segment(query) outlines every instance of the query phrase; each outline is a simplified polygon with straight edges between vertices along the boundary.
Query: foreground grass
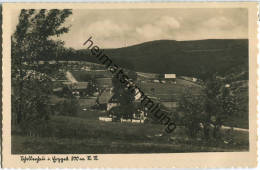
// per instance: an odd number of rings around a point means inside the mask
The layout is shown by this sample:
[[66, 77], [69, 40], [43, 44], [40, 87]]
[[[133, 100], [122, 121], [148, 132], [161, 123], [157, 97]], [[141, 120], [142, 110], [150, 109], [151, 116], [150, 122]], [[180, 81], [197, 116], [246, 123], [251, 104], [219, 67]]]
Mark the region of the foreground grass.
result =
[[[164, 126], [153, 124], [136, 124], [112, 122], [101, 122], [97, 120], [62, 116], [54, 116], [49, 122], [45, 129], [41, 127], [41, 129], [34, 129], [37, 134], [41, 133], [39, 137], [26, 136], [14, 128], [12, 132], [12, 154], [31, 154], [35, 153], [48, 154], [60, 153], [58, 154], [69, 153], [150, 153], [164, 153], [187, 152], [212, 152], [235, 151], [248, 151], [248, 132], [223, 132], [223, 139], [218, 141], [211, 140], [207, 141], [201, 140], [200, 138], [192, 140], [186, 137], [183, 128], [184, 127], [176, 129], [172, 134], [164, 134]], [[224, 143], [224, 141], [228, 141], [228, 138], [232, 138], [232, 142]]]
[[248, 117], [244, 118], [243, 118], [236, 116], [231, 116], [233, 117], [228, 117], [224, 122], [223, 124], [226, 126], [233, 127], [248, 129], [249, 129], [249, 124]]
[[[12, 144], [12, 153], [15, 154], [36, 154], [34, 153], [41, 154], [84, 154], [89, 153], [93, 154], [98, 153], [155, 153], [172, 153], [195, 152], [229, 152], [234, 151], [232, 148], [226, 147], [221, 148], [212, 146], [211, 147], [207, 146], [201, 146], [189, 144], [178, 144], [164, 143], [166, 144], [143, 142], [136, 143], [122, 142], [112, 142], [112, 141], [108, 143], [99, 141], [98, 142], [92, 139], [86, 139], [78, 140], [80, 139], [75, 139], [61, 138], [63, 139], [55, 138], [41, 138], [18, 136], [15, 135], [11, 137], [13, 141]], [[241, 151], [245, 151], [245, 148], [241, 148], [240, 152]]]

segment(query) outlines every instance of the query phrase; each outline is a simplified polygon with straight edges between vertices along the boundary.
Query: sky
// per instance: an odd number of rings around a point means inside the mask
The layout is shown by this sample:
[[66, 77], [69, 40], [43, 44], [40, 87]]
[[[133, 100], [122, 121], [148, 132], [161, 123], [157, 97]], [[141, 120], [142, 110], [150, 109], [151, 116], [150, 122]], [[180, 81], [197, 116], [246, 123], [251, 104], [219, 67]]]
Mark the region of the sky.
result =
[[[103, 48], [118, 48], [155, 40], [159, 40], [163, 39], [180, 41], [185, 40], [218, 39], [241, 39], [248, 38], [248, 13], [246, 8], [188, 8], [190, 9], [184, 8], [167, 9], [86, 9], [82, 9], [72, 10], [73, 14], [67, 18], [65, 25], [70, 25], [70, 31], [67, 33], [60, 36], [59, 38], [64, 41], [66, 47], [71, 47], [77, 49], [85, 48], [82, 44], [91, 36], [94, 43]], [[13, 22], [15, 26], [18, 22]]]

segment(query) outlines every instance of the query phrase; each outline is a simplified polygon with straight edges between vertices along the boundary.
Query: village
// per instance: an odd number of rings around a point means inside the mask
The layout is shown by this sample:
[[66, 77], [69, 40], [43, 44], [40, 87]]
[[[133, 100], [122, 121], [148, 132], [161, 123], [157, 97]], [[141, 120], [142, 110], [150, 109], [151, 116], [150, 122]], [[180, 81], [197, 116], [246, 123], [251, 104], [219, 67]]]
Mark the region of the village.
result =
[[[59, 69], [58, 73], [53, 81], [58, 82], [53, 91], [57, 95], [51, 104], [54, 105], [61, 101], [58, 96], [64, 94], [64, 90], [66, 90], [78, 100], [80, 110], [84, 112], [95, 109], [107, 114], [98, 117], [99, 121], [112, 122], [145, 123], [148, 119], [147, 109], [138, 109], [136, 113], [133, 113], [131, 118], [127, 117], [120, 117], [116, 114], [113, 113], [120, 104], [114, 96], [112, 81], [112, 75], [104, 66], [97, 64], [88, 62], [68, 61], [58, 61], [63, 66]], [[192, 88], [195, 93], [199, 94], [201, 89], [200, 83], [198, 79], [193, 77], [178, 76], [174, 73], [170, 74], [158, 74], [137, 72], [137, 79], [135, 83], [144, 91], [146, 95], [164, 107], [168, 111], [174, 111], [178, 105], [178, 99], [182, 94], [185, 88]], [[140, 105], [140, 96], [135, 96], [134, 104]], [[56, 63], [52, 61], [48, 61], [49, 65]], [[40, 61], [40, 65], [47, 62]]]

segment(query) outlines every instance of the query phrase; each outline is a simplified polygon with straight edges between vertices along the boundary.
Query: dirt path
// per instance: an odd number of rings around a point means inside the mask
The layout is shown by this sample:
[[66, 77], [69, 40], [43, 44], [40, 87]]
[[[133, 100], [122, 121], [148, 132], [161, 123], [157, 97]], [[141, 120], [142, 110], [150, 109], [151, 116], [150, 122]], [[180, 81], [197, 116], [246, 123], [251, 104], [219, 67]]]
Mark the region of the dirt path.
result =
[[[227, 130], [231, 130], [233, 128], [234, 131], [238, 131], [249, 132], [249, 129], [239, 128], [235, 127], [231, 127], [222, 125], [221, 128], [222, 129]], [[212, 124], [209, 125], [212, 127], [214, 127], [214, 125]], [[203, 127], [202, 124], [199, 126]]]
[[[233, 130], [238, 131], [250, 132], [249, 131], [249, 129], [246, 129], [233, 127]], [[225, 129], [231, 129], [232, 127], [222, 125], [222, 127], [220, 128]]]
[[67, 71], [66, 74], [66, 78], [73, 83], [77, 83], [78, 82], [74, 77], [71, 72]]

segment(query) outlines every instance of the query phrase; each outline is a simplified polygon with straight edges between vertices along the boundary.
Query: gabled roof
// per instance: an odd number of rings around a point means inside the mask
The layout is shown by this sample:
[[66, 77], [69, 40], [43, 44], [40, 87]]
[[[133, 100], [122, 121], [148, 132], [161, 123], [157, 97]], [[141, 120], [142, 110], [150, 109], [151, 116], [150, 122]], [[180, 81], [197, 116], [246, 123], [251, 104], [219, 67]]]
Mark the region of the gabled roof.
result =
[[111, 97], [109, 101], [110, 103], [114, 103], [118, 102], [118, 100], [115, 96], [114, 93], [112, 97]]
[[111, 99], [114, 95], [110, 90], [106, 90], [102, 92], [98, 99], [98, 101], [100, 104], [109, 103]]
[[87, 89], [88, 85], [88, 82], [78, 82], [73, 84], [71, 85], [73, 86], [71, 86], [73, 90], [82, 90]]

